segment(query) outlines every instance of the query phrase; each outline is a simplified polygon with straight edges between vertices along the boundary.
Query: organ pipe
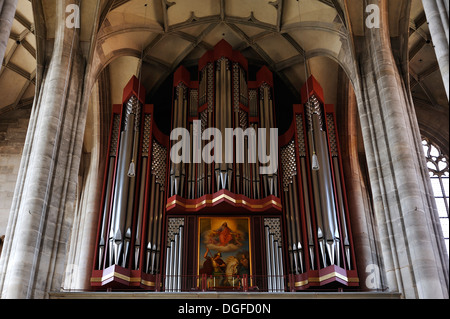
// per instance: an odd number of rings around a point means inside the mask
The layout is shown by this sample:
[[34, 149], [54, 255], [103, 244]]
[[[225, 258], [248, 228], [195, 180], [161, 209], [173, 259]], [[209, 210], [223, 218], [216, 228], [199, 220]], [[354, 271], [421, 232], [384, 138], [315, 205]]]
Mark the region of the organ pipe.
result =
[[[111, 126], [110, 151], [106, 169], [96, 251], [95, 270], [105, 270], [110, 267], [134, 271], [130, 278], [138, 273], [145, 278], [140, 284], [154, 280], [161, 273], [165, 274], [164, 290], [174, 292], [181, 291], [183, 266], [191, 256], [183, 256], [184, 251], [191, 252], [189, 245], [184, 245], [184, 225], [172, 225], [178, 219], [173, 216], [201, 215], [204, 205], [211, 206], [213, 210], [226, 199], [228, 205], [240, 206], [239, 210], [252, 209], [251, 216], [265, 221], [260, 229], [252, 228], [252, 236], [265, 240], [263, 254], [269, 292], [283, 292], [285, 271], [302, 282], [307, 282], [305, 275], [327, 268], [331, 272], [336, 266], [351, 270], [354, 265], [345, 191], [339, 153], [335, 145], [337, 140], [332, 113], [315, 95], [318, 91], [301, 92], [305, 104], [294, 106], [294, 121], [287, 133], [280, 137], [281, 169], [269, 174], [260, 174], [260, 168], [273, 163], [276, 146], [270, 138], [270, 129], [276, 127], [274, 104], [273, 80], [270, 71], [264, 67], [256, 74], [256, 81], [249, 81], [247, 77], [248, 67], [245, 58], [222, 42], [213, 54], [206, 54], [199, 63], [199, 81], [191, 81], [189, 72], [181, 66], [174, 74], [172, 114], [172, 128], [184, 128], [189, 134], [189, 146], [195, 146], [194, 139], [210, 128], [218, 128], [223, 142], [214, 146], [215, 162], [194, 161], [194, 153], [199, 151], [190, 147], [190, 162], [173, 163], [168, 156], [170, 146], [179, 141], [170, 142], [151, 124], [153, 111], [133, 94], [127, 96], [120, 112], [115, 112]], [[244, 146], [243, 163], [238, 162], [237, 138], [229, 145], [225, 140], [229, 128], [257, 133], [256, 146], [251, 136], [243, 135]], [[199, 139], [201, 151], [213, 140]], [[259, 140], [259, 129], [266, 132], [266, 140]], [[248, 148], [256, 152], [256, 160], [250, 157]], [[262, 163], [259, 155], [265, 155], [270, 162]], [[190, 226], [186, 226], [186, 235], [195, 233]], [[260, 216], [255, 212], [260, 210], [267, 212]], [[284, 260], [290, 265], [285, 270]], [[220, 149], [222, 158], [217, 157]]]
[[107, 221], [108, 215], [110, 208], [110, 199], [112, 187], [112, 180], [113, 176], [114, 168], [115, 157], [111, 157], [109, 161], [108, 170], [106, 197], [103, 213], [103, 216], [101, 224], [101, 228], [99, 246], [98, 269], [102, 269], [103, 260], [105, 249], [105, 245], [107, 234]]
[[111, 207], [111, 196], [113, 189], [114, 177], [115, 165], [117, 154], [117, 146], [119, 138], [120, 126], [120, 114], [114, 113], [113, 115], [111, 131], [111, 137], [109, 155], [109, 162], [107, 168], [106, 186], [106, 190], [104, 195], [102, 217], [101, 221], [100, 236], [98, 248], [98, 258], [97, 269], [102, 269], [103, 264], [106, 250], [106, 244], [108, 240], [108, 231], [107, 226], [109, 214]]
[[282, 245], [283, 244], [279, 243], [278, 250], [278, 259], [280, 284], [280, 292], [283, 292], [285, 288], [284, 279], [284, 271], [283, 264], [284, 266], [283, 259], [283, 252]]
[[321, 210], [323, 226], [322, 230], [325, 242], [321, 244], [325, 245], [328, 258], [331, 265], [337, 263], [336, 256], [336, 250], [338, 249], [339, 235], [337, 224], [337, 215], [334, 199], [335, 194], [333, 189], [331, 169], [329, 159], [329, 154], [326, 133], [323, 128], [321, 107], [316, 99], [313, 98], [309, 104], [311, 116], [310, 125], [311, 145], [315, 145], [317, 153], [320, 169], [311, 173], [316, 176], [313, 183], [316, 183], [319, 191], [314, 193], [314, 197], [317, 197]]
[[265, 218], [264, 222], [265, 236], [265, 246], [267, 258], [267, 265], [266, 263], [267, 271], [267, 276], [268, 292], [280, 292], [284, 291], [284, 281], [283, 258], [283, 252], [281, 238], [279, 235], [281, 225], [279, 218]]
[[306, 226], [307, 231], [308, 245], [310, 260], [310, 266], [312, 270], [315, 266], [314, 257], [315, 253], [314, 252], [314, 238], [312, 230], [311, 212], [311, 208], [309, 200], [309, 191], [306, 173], [306, 168], [305, 157], [300, 157], [300, 163], [301, 177], [304, 195], [305, 208]]
[[124, 236], [130, 236], [129, 222], [131, 213], [128, 209], [128, 201], [132, 201], [133, 197], [130, 191], [130, 183], [133, 190], [134, 177], [129, 177], [128, 172], [129, 166], [131, 162], [133, 147], [136, 142], [140, 110], [141, 106], [137, 99], [134, 95], [127, 103], [124, 118], [124, 128], [121, 133], [120, 139], [118, 163], [117, 173], [113, 199], [114, 203], [112, 213], [112, 225], [109, 236], [110, 264], [119, 264], [121, 260], [125, 266], [127, 254], [126, 247], [124, 252], [124, 246], [129, 238]]
[[180, 292], [181, 291], [181, 287], [182, 281], [181, 282], [182, 276], [181, 278], [182, 272], [182, 262], [183, 242], [183, 226], [180, 226], [179, 233], [177, 236], [178, 240], [179, 241], [177, 254], [178, 254], [177, 274], [178, 278], [177, 277], [177, 282], [176, 291]]
[[269, 292], [273, 291], [273, 270], [274, 272], [272, 265], [272, 257], [270, 239], [269, 227], [266, 226], [265, 229], [266, 252], [267, 269], [268, 283], [268, 290]]
[[[171, 237], [166, 248], [166, 261], [165, 272], [166, 276], [165, 283], [165, 291], [170, 292], [180, 292], [182, 288], [182, 265], [183, 253], [184, 237], [183, 233], [184, 225], [183, 227], [184, 222], [182, 219], [173, 219], [169, 219], [169, 228], [171, 223], [176, 229], [174, 233], [170, 234]], [[181, 223], [177, 228], [176, 224], [181, 222]]]
[[268, 244], [270, 248], [270, 264], [272, 275], [272, 291], [277, 291], [278, 275], [277, 269], [276, 266], [277, 262], [276, 257], [276, 253], [275, 246], [274, 237], [272, 233], [270, 233], [269, 236], [269, 244]]
[[[341, 267], [348, 270], [352, 270], [351, 245], [347, 221], [347, 209], [337, 146], [336, 128], [332, 109], [323, 105], [315, 95], [311, 94], [304, 105], [294, 106], [294, 113], [295, 123], [293, 136], [290, 141], [281, 146], [281, 157], [283, 178], [285, 215], [288, 245], [290, 272], [297, 275], [313, 270], [326, 268], [333, 265]], [[317, 164], [311, 165], [314, 156]], [[295, 141], [295, 153], [291, 148]]]
[[[251, 147], [247, 136], [244, 137], [244, 158], [243, 163], [237, 163], [236, 143], [228, 150], [225, 143], [226, 129], [235, 129], [240, 128], [244, 131], [250, 128], [258, 135], [258, 128], [266, 130], [266, 141], [262, 141], [266, 150], [273, 157], [277, 146], [270, 142], [270, 129], [275, 128], [273, 97], [271, 82], [271, 77], [267, 76], [269, 70], [262, 72], [259, 80], [249, 85], [245, 68], [231, 56], [219, 56], [202, 64], [199, 76], [199, 82], [190, 81], [187, 70], [181, 67], [177, 70], [174, 77], [174, 95], [172, 128], [186, 127], [186, 121], [181, 120], [185, 111], [196, 107], [198, 112], [192, 113], [187, 126], [190, 135], [191, 145], [194, 127], [191, 123], [195, 120], [201, 121], [201, 135], [207, 128], [215, 128], [221, 133], [222, 143], [213, 145], [216, 148], [220, 147], [222, 158], [218, 158], [211, 163], [197, 163], [188, 163], [171, 164], [170, 173], [170, 196], [177, 195], [187, 199], [197, 199], [207, 194], [213, 194], [223, 189], [254, 199], [260, 199], [271, 195], [279, 197], [278, 178], [276, 173], [260, 176], [260, 165], [258, 159], [250, 159], [247, 153], [248, 148], [252, 147], [258, 157], [259, 148], [257, 139], [255, 145]], [[205, 150], [205, 146], [214, 141], [201, 139], [201, 151]], [[182, 98], [182, 96], [191, 96], [193, 91], [199, 100]], [[249, 102], [249, 91], [255, 92], [256, 96]], [[227, 153], [232, 153], [233, 163], [229, 162]], [[249, 117], [251, 107], [253, 118]]]
[[[97, 246], [97, 255], [93, 272], [104, 279], [102, 272], [111, 273], [110, 267], [115, 267], [114, 273], [123, 273], [127, 271], [135, 271], [143, 274], [154, 275], [159, 273], [160, 240], [165, 198], [165, 181], [167, 153], [167, 141], [153, 125], [153, 106], [142, 104], [144, 94], [139, 95], [141, 88], [136, 77], [132, 77], [124, 92], [124, 104], [114, 106], [113, 117], [110, 132], [109, 155], [107, 165], [105, 169], [105, 177]], [[151, 288], [151, 277], [146, 277], [143, 285]], [[142, 284], [138, 282], [132, 284], [137, 285]]]
[[341, 186], [341, 178], [339, 168], [338, 159], [333, 157], [334, 172], [335, 172], [338, 197], [339, 207], [340, 219], [342, 224], [343, 234], [343, 242], [345, 250], [345, 255], [347, 259], [347, 269], [351, 269], [350, 249], [350, 245], [347, 228], [346, 221], [344, 202], [343, 194]]
[[144, 124], [143, 143], [142, 151], [141, 155], [142, 159], [138, 200], [138, 206], [135, 236], [134, 247], [134, 269], [139, 269], [141, 248], [142, 240], [142, 228], [144, 216], [145, 206], [144, 208], [145, 199], [146, 195], [145, 190], [147, 179], [147, 173], [148, 159], [150, 151], [149, 142], [151, 127], [151, 114], [144, 114]]

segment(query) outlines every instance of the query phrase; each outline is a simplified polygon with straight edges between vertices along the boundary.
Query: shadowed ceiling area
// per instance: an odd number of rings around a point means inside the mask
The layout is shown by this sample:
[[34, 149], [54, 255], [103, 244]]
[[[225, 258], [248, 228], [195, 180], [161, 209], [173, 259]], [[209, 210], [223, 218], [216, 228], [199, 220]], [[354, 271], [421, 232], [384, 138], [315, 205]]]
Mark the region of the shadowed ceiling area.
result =
[[[129, 78], [125, 74], [136, 74], [141, 54], [144, 60], [142, 79], [149, 93], [155, 92], [180, 64], [189, 67], [195, 65], [200, 57], [207, 51], [212, 49], [220, 40], [224, 39], [245, 56], [251, 65], [258, 66], [267, 65], [290, 90], [293, 95], [299, 97], [299, 92], [306, 75], [304, 58], [319, 55], [338, 56], [342, 46], [342, 38], [346, 38], [345, 25], [342, 21], [332, 1], [318, 1], [314, 0], [260, 1], [257, 6], [254, 1], [229, 0], [195, 1], [156, 1], [137, 0], [127, 1], [111, 10], [106, 16], [99, 34], [100, 44], [97, 51], [100, 58], [105, 61], [113, 60], [110, 65], [111, 79], [116, 79], [121, 73], [125, 83]], [[325, 78], [335, 78], [337, 67], [330, 61]], [[336, 82], [327, 81], [323, 85], [327, 92], [335, 91]], [[311, 66], [307, 73], [317, 74], [319, 81], [323, 73], [316, 69], [316, 65]], [[134, 63], [118, 61], [120, 56], [135, 56]], [[116, 91], [112, 93], [113, 101], [119, 101], [120, 95]], [[323, 64], [319, 68], [326, 68]]]
[[[158, 124], [163, 132], [168, 133], [170, 115], [171, 77], [174, 71], [182, 64], [191, 71], [192, 80], [197, 77], [196, 65], [201, 57], [223, 39], [247, 58], [250, 68], [249, 75], [250, 81], [261, 66], [267, 65], [274, 74], [276, 88], [277, 110], [277, 118], [281, 134], [288, 127], [293, 103], [300, 103], [300, 89], [305, 81], [305, 77], [313, 74], [323, 86], [327, 102], [332, 104], [336, 102], [338, 64], [332, 58], [337, 58], [341, 52], [343, 43], [348, 40], [345, 22], [342, 15], [342, 9], [337, 1], [327, 1], [307, 0], [261, 1], [257, 2], [248, 0], [176, 1], [159, 1], [133, 0], [116, 3], [105, 17], [99, 33], [99, 44], [96, 49], [100, 60], [107, 64], [111, 86], [111, 96], [113, 103], [121, 103], [122, 89], [133, 74], [140, 77], [147, 91], [148, 102], [156, 105], [155, 119], [161, 119]], [[306, 58], [310, 59], [307, 66], [304, 62]], [[141, 75], [140, 58], [143, 62]]]

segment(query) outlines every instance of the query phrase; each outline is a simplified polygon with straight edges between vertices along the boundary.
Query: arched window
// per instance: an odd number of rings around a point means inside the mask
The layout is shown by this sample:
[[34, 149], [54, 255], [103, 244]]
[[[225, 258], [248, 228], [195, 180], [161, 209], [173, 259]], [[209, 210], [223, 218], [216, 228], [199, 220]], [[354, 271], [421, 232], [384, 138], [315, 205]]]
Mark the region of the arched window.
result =
[[448, 156], [444, 155], [440, 150], [427, 139], [423, 137], [422, 143], [427, 161], [427, 165], [436, 202], [437, 207], [446, 244], [447, 252], [449, 252], [449, 161]]

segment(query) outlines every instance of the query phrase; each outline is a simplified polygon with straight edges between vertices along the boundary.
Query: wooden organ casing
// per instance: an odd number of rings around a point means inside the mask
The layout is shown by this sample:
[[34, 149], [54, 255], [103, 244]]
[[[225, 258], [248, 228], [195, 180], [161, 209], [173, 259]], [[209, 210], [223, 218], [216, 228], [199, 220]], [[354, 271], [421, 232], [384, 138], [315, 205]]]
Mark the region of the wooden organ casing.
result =
[[[290, 282], [291, 290], [315, 289], [322, 286], [329, 287], [338, 286], [358, 287], [359, 285], [346, 195], [334, 106], [324, 103], [323, 89], [312, 75], [301, 89], [302, 103], [293, 106], [293, 120], [289, 130], [280, 138], [281, 166], [283, 178], [283, 205], [286, 222], [287, 251], [289, 256]], [[313, 152], [318, 152], [319, 169], [313, 169]], [[321, 137], [314, 137], [315, 133]]]
[[[170, 192], [166, 207], [167, 225], [181, 224], [186, 239], [190, 244], [186, 246], [182, 274], [198, 276], [200, 280], [194, 285], [196, 289], [202, 289], [201, 282], [204, 243], [201, 238], [202, 226], [199, 220], [209, 218], [213, 221], [231, 222], [242, 217], [249, 218], [249, 229], [245, 234], [248, 238], [248, 247], [244, 250], [236, 250], [234, 254], [245, 251], [250, 262], [249, 276], [260, 276], [250, 284], [273, 291], [275, 287], [268, 288], [267, 282], [260, 280], [271, 266], [267, 264], [265, 256], [266, 250], [259, 244], [265, 241], [265, 228], [277, 229], [277, 236], [272, 245], [277, 252], [278, 277], [285, 273], [281, 262], [282, 246], [282, 207], [279, 195], [279, 184], [278, 173], [263, 176], [258, 173], [262, 165], [257, 159], [252, 163], [247, 152], [249, 143], [248, 138], [244, 138], [244, 163], [237, 162], [237, 138], [228, 150], [222, 141], [222, 152], [230, 151], [233, 158], [232, 163], [204, 162], [194, 163], [195, 152], [190, 153], [191, 159], [190, 163], [179, 165], [172, 163], [169, 172]], [[248, 62], [238, 51], [234, 51], [227, 42], [222, 40], [199, 60], [198, 72], [198, 81], [191, 81], [189, 72], [182, 66], [174, 74], [173, 129], [180, 126], [187, 129], [193, 146], [192, 138], [195, 128], [193, 122], [197, 120], [201, 122], [201, 134], [209, 128], [217, 128], [225, 139], [225, 128], [246, 130], [251, 127], [257, 133], [259, 128], [276, 128], [273, 95], [273, 81], [272, 74], [267, 67], [261, 68], [256, 75], [256, 81], [248, 81]], [[227, 286], [216, 283], [213, 276], [212, 283], [208, 282], [208, 289], [232, 289]], [[166, 245], [170, 247], [175, 238], [171, 234], [166, 240]], [[201, 151], [207, 147], [209, 141], [202, 141]], [[171, 287], [168, 291], [179, 291], [179, 287]], [[178, 119], [180, 113], [190, 115]], [[179, 111], [181, 106], [185, 107], [183, 111]], [[271, 145], [265, 145], [267, 151]], [[172, 248], [166, 254], [170, 256]], [[177, 139], [171, 145], [177, 144]]]
[[[97, 235], [97, 244], [94, 255], [94, 262], [91, 280], [91, 286], [96, 289], [106, 288], [117, 289], [136, 289], [155, 290], [159, 277], [157, 276], [161, 263], [161, 242], [165, 201], [166, 168], [168, 164], [168, 137], [161, 132], [155, 124], [153, 105], [145, 105], [145, 90], [134, 75], [125, 88], [123, 96], [123, 104], [113, 106], [108, 152], [108, 160], [106, 164], [101, 206]], [[128, 144], [127, 151], [133, 153], [136, 158], [126, 159], [122, 164], [120, 155], [121, 147], [125, 147], [124, 129], [126, 125], [126, 117], [129, 113], [129, 106], [132, 102], [136, 105], [139, 123], [135, 132], [134, 150]], [[114, 256], [115, 242], [119, 240], [112, 231], [115, 219], [120, 219], [115, 214], [121, 214], [126, 223], [122, 230], [123, 236], [123, 246], [128, 233], [127, 252], [123, 249]], [[123, 191], [121, 196], [126, 198], [126, 211], [114, 211], [114, 205], [118, 205], [119, 178], [128, 183], [128, 191]], [[132, 163], [134, 163], [134, 177], [129, 176]], [[120, 170], [121, 163], [127, 170]]]
[[[268, 137], [270, 128], [276, 128], [274, 91], [272, 74], [266, 66], [257, 72], [255, 81], [249, 81], [248, 61], [223, 40], [198, 61], [198, 80], [192, 81], [190, 72], [182, 66], [174, 72], [171, 129], [181, 128], [189, 135], [189, 162], [173, 162], [170, 155], [171, 150], [179, 141], [161, 133], [155, 125], [152, 105], [145, 105], [145, 91], [134, 76], [124, 91], [123, 105], [114, 105], [110, 131], [109, 156], [106, 166], [91, 285], [96, 289], [110, 288], [175, 292], [199, 290], [254, 290], [274, 292], [303, 290], [321, 286], [358, 286], [358, 282], [333, 106], [324, 104], [322, 88], [312, 76], [302, 90], [302, 104], [294, 106], [292, 125], [286, 133], [276, 139], [277, 171], [267, 174], [260, 174], [261, 162], [252, 160], [246, 150], [251, 146], [250, 135], [243, 137], [244, 148], [243, 161], [238, 161], [238, 138], [233, 138], [232, 145], [221, 145], [223, 152], [232, 155], [232, 162], [214, 160], [207, 164], [196, 151], [194, 139], [211, 129], [217, 129], [225, 138], [224, 129], [265, 129]], [[137, 101], [141, 108], [140, 123], [135, 142], [139, 150], [128, 147], [130, 152], [140, 154], [134, 162], [124, 156], [126, 170], [135, 164], [135, 177], [129, 177], [120, 166], [120, 148], [127, 134], [123, 132], [130, 101]], [[117, 191], [119, 180], [129, 183], [126, 212], [115, 207], [120, 202]], [[329, 163], [327, 173], [323, 166], [317, 171], [311, 170], [312, 142], [320, 149], [320, 164]], [[309, 132], [312, 122], [306, 120], [319, 117], [322, 130], [319, 138]], [[207, 266], [217, 259], [227, 259], [221, 274]], [[208, 147], [210, 140], [199, 138], [197, 145], [201, 151]], [[117, 226], [115, 213], [121, 215], [125, 222]], [[236, 273], [228, 274], [232, 262], [237, 263]], [[316, 195], [324, 192], [323, 182], [327, 180], [327, 197]], [[329, 215], [325, 211], [326, 202], [335, 208]], [[272, 145], [266, 141], [260, 141], [265, 144], [266, 154]], [[259, 136], [255, 136], [257, 149], [261, 148]], [[314, 102], [316, 106], [317, 115], [310, 106]]]

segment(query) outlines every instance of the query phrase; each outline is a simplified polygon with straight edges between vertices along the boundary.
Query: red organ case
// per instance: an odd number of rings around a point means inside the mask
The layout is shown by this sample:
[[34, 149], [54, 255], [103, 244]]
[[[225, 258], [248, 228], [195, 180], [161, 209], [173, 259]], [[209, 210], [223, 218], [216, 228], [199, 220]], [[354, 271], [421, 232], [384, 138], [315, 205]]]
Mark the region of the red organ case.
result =
[[[359, 287], [334, 110], [333, 106], [325, 104], [320, 84], [311, 76], [302, 88], [302, 104], [294, 105], [291, 126], [285, 134], [278, 136], [276, 129], [275, 104], [272, 72], [264, 66], [256, 73], [256, 81], [248, 81], [248, 61], [223, 40], [198, 61], [198, 81], [191, 81], [191, 74], [181, 65], [174, 76], [172, 103], [172, 137], [164, 135], [155, 125], [153, 105], [145, 105], [145, 89], [134, 76], [124, 90], [123, 104], [113, 106], [109, 140], [99, 217], [96, 248], [91, 281], [93, 289], [143, 290], [172, 292], [189, 291], [256, 291], [277, 292], [313, 289]], [[177, 154], [183, 161], [173, 160]]]

